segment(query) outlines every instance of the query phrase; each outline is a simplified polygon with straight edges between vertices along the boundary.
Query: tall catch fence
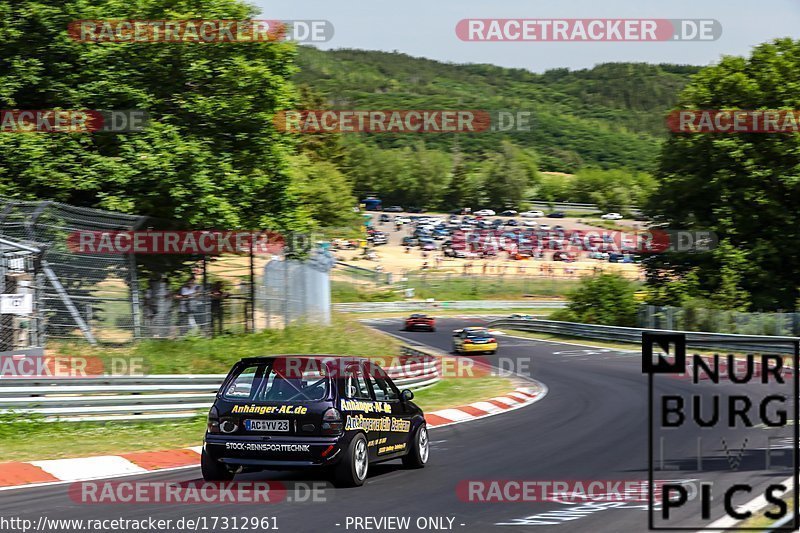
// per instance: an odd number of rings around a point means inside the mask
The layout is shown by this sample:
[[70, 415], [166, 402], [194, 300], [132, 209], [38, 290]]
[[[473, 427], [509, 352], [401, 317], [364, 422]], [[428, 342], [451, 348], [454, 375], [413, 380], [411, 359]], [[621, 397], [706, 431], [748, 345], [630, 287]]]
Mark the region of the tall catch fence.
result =
[[[174, 222], [49, 202], [34, 202], [0, 199], [0, 281], [4, 300], [17, 293], [33, 300], [31, 313], [9, 315], [0, 309], [0, 351], [44, 345], [44, 339], [83, 339], [91, 343], [124, 343], [146, 338], [174, 338], [192, 334], [207, 336], [280, 327], [293, 321], [312, 317], [324, 322], [330, 319], [328, 276], [331, 262], [325, 252], [312, 250], [308, 261], [287, 261], [283, 253], [255, 253], [253, 249], [228, 253], [201, 254], [129, 253], [86, 247], [81, 239], [83, 235], [101, 234], [179, 232], [182, 228]], [[276, 274], [284, 263], [291, 267]]]
[[747, 335], [800, 336], [800, 312], [744, 312], [693, 307], [681, 307], [642, 305], [639, 309], [637, 324], [642, 328], [740, 334]]

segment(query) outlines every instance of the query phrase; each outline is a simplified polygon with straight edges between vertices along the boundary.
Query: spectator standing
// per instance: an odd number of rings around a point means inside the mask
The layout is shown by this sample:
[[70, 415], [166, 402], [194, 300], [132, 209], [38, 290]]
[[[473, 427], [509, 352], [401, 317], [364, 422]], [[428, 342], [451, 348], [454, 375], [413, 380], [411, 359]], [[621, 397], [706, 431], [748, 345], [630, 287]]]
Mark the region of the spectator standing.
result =
[[195, 276], [191, 275], [190, 277], [179, 290], [176, 298], [179, 302], [179, 312], [178, 331], [180, 336], [185, 335], [189, 330], [197, 327], [197, 322], [195, 314], [197, 307], [197, 302], [200, 292], [200, 287], [196, 282]]
[[212, 286], [210, 293], [210, 301], [212, 330], [213, 334], [222, 334], [224, 330], [223, 319], [224, 321], [223, 300], [230, 296], [230, 294], [224, 291], [224, 286], [222, 281], [216, 281]]

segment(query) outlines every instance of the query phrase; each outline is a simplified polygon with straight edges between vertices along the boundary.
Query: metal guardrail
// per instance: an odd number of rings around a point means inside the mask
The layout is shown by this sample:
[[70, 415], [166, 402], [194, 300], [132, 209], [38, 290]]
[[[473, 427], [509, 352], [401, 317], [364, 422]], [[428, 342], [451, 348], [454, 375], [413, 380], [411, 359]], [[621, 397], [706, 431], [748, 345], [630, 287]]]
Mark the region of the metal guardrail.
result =
[[335, 311], [360, 313], [404, 311], [415, 311], [422, 310], [431, 311], [451, 309], [455, 310], [466, 309], [502, 309], [539, 308], [558, 309], [566, 307], [566, 302], [557, 300], [496, 300], [438, 301], [413, 300], [409, 301], [338, 303], [332, 305]]
[[[687, 346], [697, 348], [707, 348], [740, 351], [762, 352], [792, 354], [794, 349], [791, 343], [797, 340], [793, 337], [745, 335], [669, 330], [622, 327], [544, 320], [531, 320], [499, 319], [489, 323], [489, 327], [506, 327], [511, 329], [590, 339], [639, 344], [643, 332], [686, 334]], [[786, 341], [786, 346], [781, 345], [779, 341]]]
[[[44, 421], [74, 422], [85, 421], [138, 421], [168, 419], [191, 418], [209, 409], [226, 374], [162, 375], [71, 378], [73, 377], [0, 378], [0, 413], [33, 414], [44, 417]], [[384, 368], [399, 388], [418, 390], [431, 386], [441, 379], [441, 359], [426, 351], [411, 347], [403, 347], [402, 355], [409, 359], [408, 364]]]

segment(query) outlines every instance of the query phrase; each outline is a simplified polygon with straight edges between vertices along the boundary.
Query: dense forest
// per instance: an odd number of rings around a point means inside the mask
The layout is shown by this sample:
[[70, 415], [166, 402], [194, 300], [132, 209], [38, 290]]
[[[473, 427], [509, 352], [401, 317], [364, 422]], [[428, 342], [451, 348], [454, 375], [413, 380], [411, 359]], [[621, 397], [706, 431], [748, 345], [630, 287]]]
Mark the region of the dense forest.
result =
[[[423, 139], [427, 147], [443, 151], [464, 153], [469, 158], [477, 158], [488, 151], [498, 151], [505, 140], [536, 152], [540, 170], [573, 172], [582, 167], [627, 168], [649, 171], [654, 170], [661, 140], [665, 137], [664, 116], [676, 103], [678, 93], [701, 68], [692, 66], [610, 63], [583, 70], [555, 69], [541, 74], [489, 65], [455, 65], [402, 54], [348, 49], [325, 51], [300, 46], [297, 62], [300, 68], [293, 80], [321, 94], [329, 107], [341, 109], [439, 109], [527, 110], [533, 113], [532, 131], [509, 134], [429, 135]], [[363, 141], [384, 148], [398, 148], [419, 142], [416, 135], [373, 135]]]

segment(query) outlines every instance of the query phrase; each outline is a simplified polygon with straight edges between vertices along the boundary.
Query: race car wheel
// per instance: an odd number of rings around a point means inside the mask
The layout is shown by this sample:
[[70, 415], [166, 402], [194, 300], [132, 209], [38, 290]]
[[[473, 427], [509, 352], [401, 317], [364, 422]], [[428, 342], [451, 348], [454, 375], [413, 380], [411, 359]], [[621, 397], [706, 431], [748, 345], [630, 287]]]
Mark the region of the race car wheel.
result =
[[358, 434], [351, 442], [345, 455], [336, 466], [334, 472], [334, 481], [337, 486], [345, 487], [362, 486], [366, 478], [369, 465], [367, 445], [367, 440], [363, 434]]
[[411, 468], [420, 468], [424, 467], [428, 460], [429, 452], [429, 441], [426, 426], [423, 422], [417, 429], [412, 439], [411, 448], [408, 454], [402, 457], [402, 461], [405, 466]]
[[226, 466], [210, 457], [206, 452], [204, 448], [201, 453], [201, 470], [204, 481], [231, 481], [234, 477], [234, 473], [229, 470]]

